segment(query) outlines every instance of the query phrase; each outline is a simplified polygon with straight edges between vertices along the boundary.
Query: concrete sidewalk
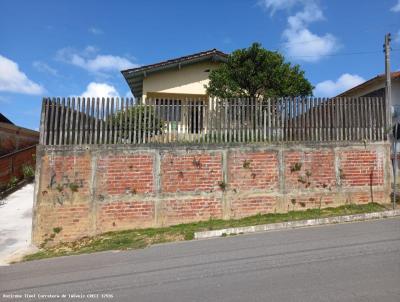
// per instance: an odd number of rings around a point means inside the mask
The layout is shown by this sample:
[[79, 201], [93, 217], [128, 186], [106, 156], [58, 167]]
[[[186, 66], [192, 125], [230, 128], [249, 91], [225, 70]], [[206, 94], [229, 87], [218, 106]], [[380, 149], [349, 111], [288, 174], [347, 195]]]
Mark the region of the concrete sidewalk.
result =
[[19, 190], [13, 193], [6, 198], [0, 201], [0, 265], [5, 265], [15, 257], [28, 250], [32, 250], [31, 245], [32, 213], [34, 184], [28, 184]]
[[233, 235], [272, 231], [300, 228], [306, 227], [328, 225], [332, 224], [356, 222], [379, 219], [395, 217], [400, 216], [400, 209], [395, 210], [391, 210], [379, 212], [365, 213], [319, 218], [304, 220], [298, 220], [250, 226], [226, 228], [222, 229], [207, 231], [195, 232], [194, 237], [196, 239], [205, 239], [229, 235]]

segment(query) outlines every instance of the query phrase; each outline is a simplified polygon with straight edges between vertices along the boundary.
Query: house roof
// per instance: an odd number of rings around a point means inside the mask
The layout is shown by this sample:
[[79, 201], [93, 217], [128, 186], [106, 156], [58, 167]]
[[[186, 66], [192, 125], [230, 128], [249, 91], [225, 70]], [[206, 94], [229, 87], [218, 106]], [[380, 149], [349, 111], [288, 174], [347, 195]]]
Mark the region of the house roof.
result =
[[174, 68], [181, 68], [182, 66], [209, 60], [219, 62], [223, 62], [227, 60], [228, 54], [225, 53], [216, 49], [213, 49], [205, 51], [164, 61], [157, 63], [139, 67], [125, 70], [121, 71], [135, 97], [141, 97], [142, 94], [143, 80], [146, 76], [152, 73]]
[[[371, 85], [384, 81], [385, 81], [385, 74], [380, 74], [346, 91], [341, 93], [342, 94], [337, 95], [337, 97], [341, 97], [348, 96], [362, 89], [366, 88]], [[392, 80], [395, 79], [399, 78], [400, 80], [400, 71], [395, 71], [397, 72], [392, 72], [391, 75]]]
[[5, 116], [1, 113], [0, 114], [0, 122], [9, 124], [14, 125], [14, 123], [12, 122]]

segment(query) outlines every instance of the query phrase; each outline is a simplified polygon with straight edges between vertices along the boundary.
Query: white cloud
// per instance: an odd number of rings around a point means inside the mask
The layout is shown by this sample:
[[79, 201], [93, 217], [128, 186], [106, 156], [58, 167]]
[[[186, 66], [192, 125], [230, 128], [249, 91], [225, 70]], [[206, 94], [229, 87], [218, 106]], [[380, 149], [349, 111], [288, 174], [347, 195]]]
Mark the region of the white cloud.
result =
[[88, 30], [89, 32], [95, 35], [99, 35], [103, 34], [103, 31], [101, 29], [94, 27], [90, 27]]
[[98, 71], [103, 70], [113, 70], [117, 69], [119, 71], [124, 69], [131, 68], [134, 64], [127, 59], [122, 57], [109, 55], [98, 55], [93, 59], [91, 59], [86, 61], [86, 65], [88, 70]]
[[328, 80], [324, 81], [317, 84], [314, 90], [314, 95], [317, 97], [332, 97], [338, 95], [338, 94], [358, 85], [366, 81], [365, 79], [358, 75], [354, 74], [344, 73], [336, 81]]
[[0, 91], [37, 95], [42, 94], [46, 91], [42, 86], [34, 82], [27, 77], [26, 74], [19, 70], [18, 64], [11, 60], [1, 55], [0, 56]]
[[322, 36], [317, 35], [312, 33], [309, 29], [303, 28], [295, 30], [293, 28], [289, 28], [284, 31], [283, 35], [287, 41], [284, 45], [288, 56], [303, 60], [309, 62], [316, 62], [320, 60], [323, 56], [329, 55], [333, 53], [339, 48], [337, 40], [334, 36], [328, 33]]
[[64, 48], [59, 50], [56, 55], [56, 58], [60, 61], [77, 66], [91, 72], [95, 73], [104, 72], [119, 71], [130, 68], [137, 67], [138, 65], [133, 63], [127, 58], [118, 56], [97, 54], [98, 50], [92, 46], [87, 46], [83, 51], [79, 52], [72, 48]]
[[80, 95], [83, 97], [119, 97], [119, 95], [115, 87], [111, 85], [104, 83], [103, 83], [92, 82], [87, 85], [86, 90]]
[[298, 4], [304, 2], [301, 0], [262, 0], [258, 2], [262, 7], [266, 8], [266, 9], [271, 11], [271, 15], [273, 15], [276, 11], [285, 9], [289, 9]]
[[400, 12], [400, 0], [398, 0], [397, 4], [394, 5], [391, 9], [392, 12]]
[[[99, 50], [98, 48], [92, 45], [87, 45], [89, 46], [86, 46], [84, 50], [83, 49], [82, 53], [84, 56], [88, 56], [96, 54]], [[73, 51], [73, 48], [68, 48], [72, 51]]]
[[58, 71], [55, 69], [51, 67], [47, 64], [43, 62], [39, 61], [34, 61], [32, 65], [33, 65], [34, 68], [40, 72], [46, 73], [50, 74], [54, 76], [58, 76]]
[[296, 58], [300, 60], [311, 62], [317, 62], [324, 56], [334, 53], [339, 47], [336, 37], [329, 33], [322, 35], [318, 35], [310, 31], [309, 26], [311, 23], [324, 20], [325, 18], [321, 9], [315, 0], [291, 0], [287, 1], [283, 0], [263, 0], [261, 3], [263, 7], [271, 11], [271, 15], [280, 10], [289, 10], [299, 6], [302, 9], [295, 14], [289, 16], [287, 20], [288, 24], [282, 35], [285, 41], [283, 44], [285, 51], [288, 56]]

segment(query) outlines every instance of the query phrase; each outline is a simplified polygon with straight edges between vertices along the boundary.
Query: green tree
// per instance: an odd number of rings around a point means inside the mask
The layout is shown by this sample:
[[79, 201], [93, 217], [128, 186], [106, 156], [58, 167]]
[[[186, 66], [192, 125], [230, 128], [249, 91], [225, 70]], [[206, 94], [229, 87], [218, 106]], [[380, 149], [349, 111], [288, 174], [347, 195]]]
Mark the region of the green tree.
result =
[[313, 87], [304, 75], [304, 71], [300, 69], [300, 65], [293, 65], [289, 62], [285, 62], [285, 58], [280, 53], [266, 50], [258, 43], [253, 43], [249, 48], [235, 50], [230, 54], [226, 63], [222, 63], [219, 68], [211, 71], [209, 76], [210, 82], [206, 87], [208, 95], [222, 98], [239, 97], [283, 97], [306, 96], [311, 96]]

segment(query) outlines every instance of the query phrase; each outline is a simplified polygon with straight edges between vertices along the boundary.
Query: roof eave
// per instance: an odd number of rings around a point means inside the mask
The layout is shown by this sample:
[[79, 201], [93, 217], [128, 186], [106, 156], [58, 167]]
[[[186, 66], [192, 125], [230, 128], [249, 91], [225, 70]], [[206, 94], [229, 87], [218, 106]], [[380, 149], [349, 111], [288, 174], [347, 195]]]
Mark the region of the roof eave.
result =
[[350, 93], [356, 92], [356, 91], [369, 86], [373, 84], [379, 80], [383, 78], [381, 77], [383, 76], [379, 75], [375, 77], [360, 84], [354, 87], [343, 92], [336, 96], [337, 97], [341, 97], [345, 96]]
[[175, 62], [168, 64], [152, 67], [140, 69], [141, 68], [129, 69], [121, 71], [125, 78], [128, 77], [128, 78], [135, 77], [139, 75], [141, 75], [145, 76], [152, 73], [162, 71], [168, 69], [173, 69], [178, 67], [200, 62], [205, 61], [211, 60], [217, 62], [225, 62], [227, 61], [227, 57], [218, 54], [214, 54], [211, 56], [206, 56], [195, 58], [180, 62]]
[[[382, 74], [380, 74], [354, 87], [343, 92], [336, 96], [337, 97], [342, 97], [347, 95], [347, 94], [355, 92], [359, 90], [360, 89], [365, 88], [376, 83], [378, 81], [385, 81], [385, 76]], [[400, 77], [400, 71], [396, 71], [391, 73], [391, 78], [392, 80], [399, 79]]]
[[[210, 60], [216, 62], [226, 62], [228, 56], [220, 52], [189, 59], [184, 61], [178, 62], [172, 62], [168, 64], [146, 68], [139, 68], [123, 70], [121, 72], [129, 86], [135, 98], [140, 98], [142, 95], [142, 88], [138, 87], [143, 85], [143, 79], [149, 75], [154, 73], [171, 69], [180, 68], [183, 66], [191, 64]], [[135, 82], [138, 84], [135, 90], [133, 82]]]

